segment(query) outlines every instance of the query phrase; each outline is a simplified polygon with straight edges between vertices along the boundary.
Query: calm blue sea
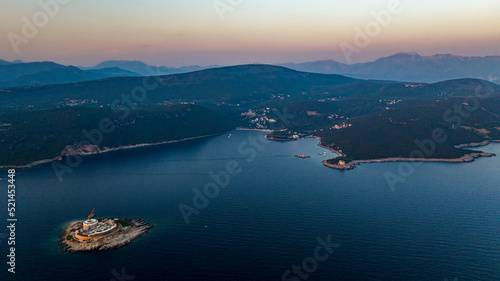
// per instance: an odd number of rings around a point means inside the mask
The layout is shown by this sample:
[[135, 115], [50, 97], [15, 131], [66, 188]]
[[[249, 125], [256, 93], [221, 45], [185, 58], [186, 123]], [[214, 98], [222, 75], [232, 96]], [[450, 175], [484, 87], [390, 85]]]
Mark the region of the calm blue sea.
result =
[[[383, 175], [388, 172], [397, 173], [401, 163], [368, 164], [346, 172], [325, 168], [320, 162], [333, 154], [318, 146], [316, 138], [291, 142], [264, 141], [262, 131], [235, 131], [228, 135], [88, 157], [60, 182], [49, 165], [17, 171], [16, 275], [7, 274], [7, 242], [4, 236], [0, 236], [2, 262], [0, 280], [146, 280], [371, 280], [401, 280], [408, 281], [431, 280], [500, 280], [500, 157], [484, 158], [468, 164], [424, 163], [418, 168], [392, 191]], [[97, 216], [140, 218], [155, 225], [151, 232], [124, 248], [103, 252], [81, 253], [61, 253], [57, 244], [59, 235], [70, 221], [85, 218], [95, 207]], [[193, 208], [194, 189], [202, 191], [208, 183], [211, 188], [211, 198], [198, 199], [196, 212], [190, 216], [188, 225], [179, 210], [180, 203]], [[0, 234], [8, 232], [5, 226], [7, 193], [6, 170], [0, 170], [2, 228]], [[221, 178], [229, 183], [217, 193], [212, 174], [225, 175], [229, 167], [239, 173]], [[500, 155], [500, 144], [493, 144], [483, 149]], [[298, 159], [295, 154], [311, 154], [310, 159]], [[337, 246], [326, 249], [320, 241]]]

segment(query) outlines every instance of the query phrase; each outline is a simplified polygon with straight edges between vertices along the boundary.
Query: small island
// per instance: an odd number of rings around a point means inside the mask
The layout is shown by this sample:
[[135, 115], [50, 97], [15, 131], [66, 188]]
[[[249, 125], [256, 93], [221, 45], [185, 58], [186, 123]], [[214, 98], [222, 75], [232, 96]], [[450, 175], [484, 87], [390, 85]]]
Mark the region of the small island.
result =
[[302, 154], [298, 154], [300, 155], [294, 155], [299, 158], [305, 158], [303, 159], [307, 158], [311, 158], [311, 156]]
[[119, 248], [131, 243], [148, 232], [153, 226], [140, 219], [116, 218], [112, 219], [104, 218], [94, 219], [94, 209], [85, 221], [76, 221], [71, 223], [61, 236], [59, 244], [63, 252], [73, 252], [96, 251], [100, 251]]

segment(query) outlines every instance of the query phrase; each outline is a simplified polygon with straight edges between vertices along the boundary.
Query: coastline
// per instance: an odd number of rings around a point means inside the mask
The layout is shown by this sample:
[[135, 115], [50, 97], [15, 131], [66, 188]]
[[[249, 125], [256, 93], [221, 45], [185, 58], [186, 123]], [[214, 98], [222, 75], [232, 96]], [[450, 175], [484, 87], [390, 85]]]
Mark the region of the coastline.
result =
[[[414, 158], [392, 157], [364, 160], [356, 160], [349, 162], [344, 165], [340, 165], [327, 163], [327, 160], [322, 161], [323, 165], [330, 168], [341, 170], [351, 170], [361, 164], [376, 163], [399, 162], [431, 162], [454, 163], [466, 163], [475, 161], [476, 158], [483, 157], [492, 157], [496, 154], [482, 152], [466, 154], [459, 158]], [[133, 149], [143, 147], [157, 146], [167, 144], [175, 143], [192, 140], [206, 138], [221, 135], [232, 131], [228, 131], [219, 133], [180, 139], [176, 140], [166, 141], [154, 143], [146, 143], [108, 148], [96, 151], [86, 152], [79, 151], [75, 153], [64, 155], [65, 157], [75, 155], [86, 156], [102, 154], [110, 152]], [[50, 159], [44, 159], [35, 161], [25, 165], [10, 165], [0, 166], [0, 169], [25, 169], [34, 167], [40, 165], [58, 161], [63, 159], [63, 155]], [[500, 140], [486, 140], [482, 142], [456, 145], [455, 148], [479, 147], [488, 145], [492, 143], [500, 143]], [[343, 157], [347, 156], [343, 152], [334, 149], [323, 144], [321, 138], [317, 136], [308, 136], [319, 140], [318, 146], [327, 149], [336, 154]], [[241, 127], [234, 130], [247, 131], [252, 131], [273, 132], [273, 130], [267, 129], [261, 129], [241, 128]], [[294, 141], [292, 140], [277, 139], [270, 137], [266, 134], [264, 138], [269, 140], [280, 141]]]
[[486, 153], [482, 152], [480, 153], [475, 153], [467, 154], [459, 158], [412, 158], [392, 157], [379, 159], [363, 160], [355, 160], [350, 162], [343, 165], [333, 164], [327, 163], [327, 160], [323, 161], [323, 165], [330, 168], [341, 170], [352, 170], [357, 166], [361, 164], [374, 163], [401, 162], [429, 162], [452, 163], [466, 163], [475, 161], [476, 158], [483, 157], [493, 157], [497, 155], [490, 153]]
[[329, 150], [334, 153], [340, 156], [341, 157], [345, 157], [346, 155], [342, 152], [334, 149], [323, 144], [321, 138], [313, 135], [308, 137], [317, 138], [315, 139], [319, 140], [318, 146], [319, 146], [325, 149]]
[[[400, 162], [430, 162], [453, 163], [467, 163], [475, 161], [476, 158], [485, 157], [493, 157], [497, 155], [493, 153], [478, 152], [474, 153], [466, 154], [459, 158], [415, 158], [393, 157], [374, 159], [360, 160], [356, 160], [349, 162], [344, 165], [340, 165], [327, 163], [327, 160], [322, 161], [323, 165], [330, 168], [341, 170], [351, 170], [360, 164], [377, 163]], [[456, 145], [455, 148], [479, 147], [486, 146], [492, 143], [500, 143], [500, 140], [485, 140], [485, 141], [476, 143], [472, 143]], [[347, 156], [342, 151], [336, 150], [323, 144], [321, 138], [317, 136], [309, 136], [315, 138], [319, 140], [318, 146], [327, 149], [341, 157]]]
[[247, 128], [240, 127], [236, 128], [237, 132], [238, 130], [241, 131], [256, 131], [269, 132], [273, 132], [273, 130], [267, 129], [257, 129]]
[[500, 142], [500, 140], [486, 140], [484, 141], [475, 143], [463, 144], [455, 145], [455, 148], [459, 148], [475, 147], [479, 147], [488, 145], [492, 142]]
[[318, 139], [319, 139], [320, 143], [319, 141], [318, 147], [319, 146], [323, 148], [327, 149], [334, 153], [339, 155], [341, 157], [345, 157], [346, 155], [342, 152], [329, 147], [323, 144], [322, 143], [320, 138], [318, 137], [314, 137]]
[[[104, 149], [103, 150], [88, 152], [80, 152], [64, 156], [70, 156], [74, 155], [87, 156], [107, 153], [110, 152], [125, 150], [133, 149], [143, 147], [157, 146], [160, 145], [175, 143], [192, 140], [211, 137], [221, 135], [230, 131], [214, 134], [200, 136], [168, 141], [153, 143], [145, 143], [133, 145], [122, 146]], [[38, 160], [22, 166], [10, 165], [0, 166], [0, 169], [25, 169], [52, 162], [62, 160], [62, 156], [59, 156], [52, 159], [46, 159]]]
[[[452, 163], [467, 163], [475, 161], [476, 158], [485, 157], [493, 157], [497, 155], [493, 153], [478, 152], [474, 153], [466, 154], [459, 158], [415, 158], [393, 157], [382, 158], [378, 159], [360, 160], [356, 160], [349, 162], [344, 165], [333, 164], [327, 163], [327, 160], [322, 161], [323, 165], [327, 167], [339, 170], [351, 170], [358, 166], [362, 164], [375, 163], [402, 162], [429, 162]], [[477, 143], [472, 143], [456, 145], [455, 148], [479, 147], [488, 145], [492, 143], [500, 143], [500, 140], [487, 140]], [[347, 156], [343, 152], [335, 150], [322, 144], [320, 137], [314, 136], [316, 138], [320, 140], [319, 146], [329, 150], [343, 157]]]

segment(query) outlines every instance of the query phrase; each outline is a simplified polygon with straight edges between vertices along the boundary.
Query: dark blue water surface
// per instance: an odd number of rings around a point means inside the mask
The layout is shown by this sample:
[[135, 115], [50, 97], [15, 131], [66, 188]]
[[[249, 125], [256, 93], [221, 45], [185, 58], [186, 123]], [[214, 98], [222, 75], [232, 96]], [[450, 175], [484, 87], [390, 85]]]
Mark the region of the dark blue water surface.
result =
[[[16, 275], [7, 274], [5, 238], [1, 238], [2, 273], [0, 280], [413, 280], [500, 280], [500, 157], [484, 158], [468, 164], [424, 163], [418, 168], [392, 191], [383, 175], [388, 172], [397, 173], [401, 163], [368, 164], [346, 172], [326, 168], [321, 163], [325, 149], [318, 146], [316, 138], [290, 142], [278, 142], [263, 140], [264, 132], [236, 131], [229, 135], [88, 157], [60, 182], [49, 164], [17, 172]], [[85, 253], [62, 253], [57, 244], [59, 236], [68, 222], [86, 217], [94, 207], [98, 216], [140, 218], [155, 225], [151, 232], [126, 247], [110, 251]], [[187, 224], [179, 209], [180, 203], [193, 207], [194, 188], [203, 191], [205, 184], [215, 182], [210, 174], [227, 170], [228, 163], [241, 172], [230, 177], [228, 186], [208, 200], [208, 206], [191, 215]], [[340, 244], [330, 253], [321, 248], [322, 261], [312, 258], [319, 245], [318, 239]], [[7, 202], [7, 170], [1, 170], [2, 206]], [[284, 273], [295, 265], [302, 267], [304, 262], [310, 273], [303, 271], [298, 275]], [[500, 144], [492, 144], [482, 150], [500, 154]], [[6, 208], [2, 207], [2, 233], [7, 233], [5, 226]], [[295, 154], [310, 154], [310, 159], [298, 159]]]

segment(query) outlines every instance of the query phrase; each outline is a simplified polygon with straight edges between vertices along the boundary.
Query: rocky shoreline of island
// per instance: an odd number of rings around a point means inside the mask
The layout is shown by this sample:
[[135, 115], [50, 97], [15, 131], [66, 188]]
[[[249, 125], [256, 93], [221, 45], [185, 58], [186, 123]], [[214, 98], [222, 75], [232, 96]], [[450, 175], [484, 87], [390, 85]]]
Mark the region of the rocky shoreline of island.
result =
[[304, 159], [311, 158], [311, 156], [303, 154], [297, 154], [299, 155], [295, 155], [295, 157]]
[[[382, 158], [378, 159], [356, 160], [351, 161], [344, 164], [344, 165], [328, 163], [328, 160], [322, 161], [323, 165], [327, 167], [339, 170], [351, 170], [358, 166], [362, 164], [377, 163], [400, 162], [430, 162], [453, 163], [469, 163], [475, 161], [475, 159], [482, 157], [493, 157], [497, 155], [493, 153], [480, 152], [474, 153], [466, 154], [459, 158], [415, 158], [393, 157]], [[482, 142], [472, 143], [456, 145], [455, 148], [477, 147], [486, 146], [493, 142], [500, 143], [500, 140], [487, 140]], [[336, 150], [323, 144], [320, 137], [315, 136], [320, 142], [318, 145], [335, 153], [342, 157], [347, 156], [341, 151]]]
[[431, 162], [454, 163], [466, 163], [475, 161], [476, 158], [483, 157], [493, 157], [497, 154], [481, 152], [473, 153], [467, 154], [459, 158], [414, 158], [392, 157], [379, 159], [363, 160], [356, 160], [349, 162], [344, 165], [336, 164], [332, 164], [327, 162], [328, 160], [323, 161], [323, 164], [327, 167], [340, 170], [352, 170], [357, 166], [361, 164], [374, 163], [399, 162]]
[[102, 149], [95, 145], [85, 145], [76, 149], [74, 146], [67, 146], [61, 151], [61, 155], [51, 159], [44, 159], [35, 161], [25, 165], [6, 165], [0, 166], [0, 169], [22, 169], [31, 168], [40, 165], [62, 160], [64, 156], [65, 157], [73, 156], [77, 155], [82, 156], [88, 156], [107, 153], [110, 152], [133, 149], [137, 148], [155, 146], [180, 142], [198, 139], [211, 137], [221, 135], [228, 132], [224, 132], [220, 133], [193, 137], [176, 140], [167, 141], [154, 143], [147, 143], [132, 145], [123, 146], [108, 148], [110, 147], [105, 147]]
[[[145, 222], [141, 219], [116, 218], [110, 221], [116, 222], [116, 229], [112, 232], [106, 235], [87, 241], [85, 241], [78, 239], [76, 234], [82, 227], [83, 221], [75, 221], [70, 224], [60, 237], [59, 243], [61, 251], [66, 252], [78, 252], [101, 251], [120, 248], [133, 242], [150, 231], [150, 229], [155, 226]], [[106, 220], [106, 218], [102, 218], [98, 220]]]

